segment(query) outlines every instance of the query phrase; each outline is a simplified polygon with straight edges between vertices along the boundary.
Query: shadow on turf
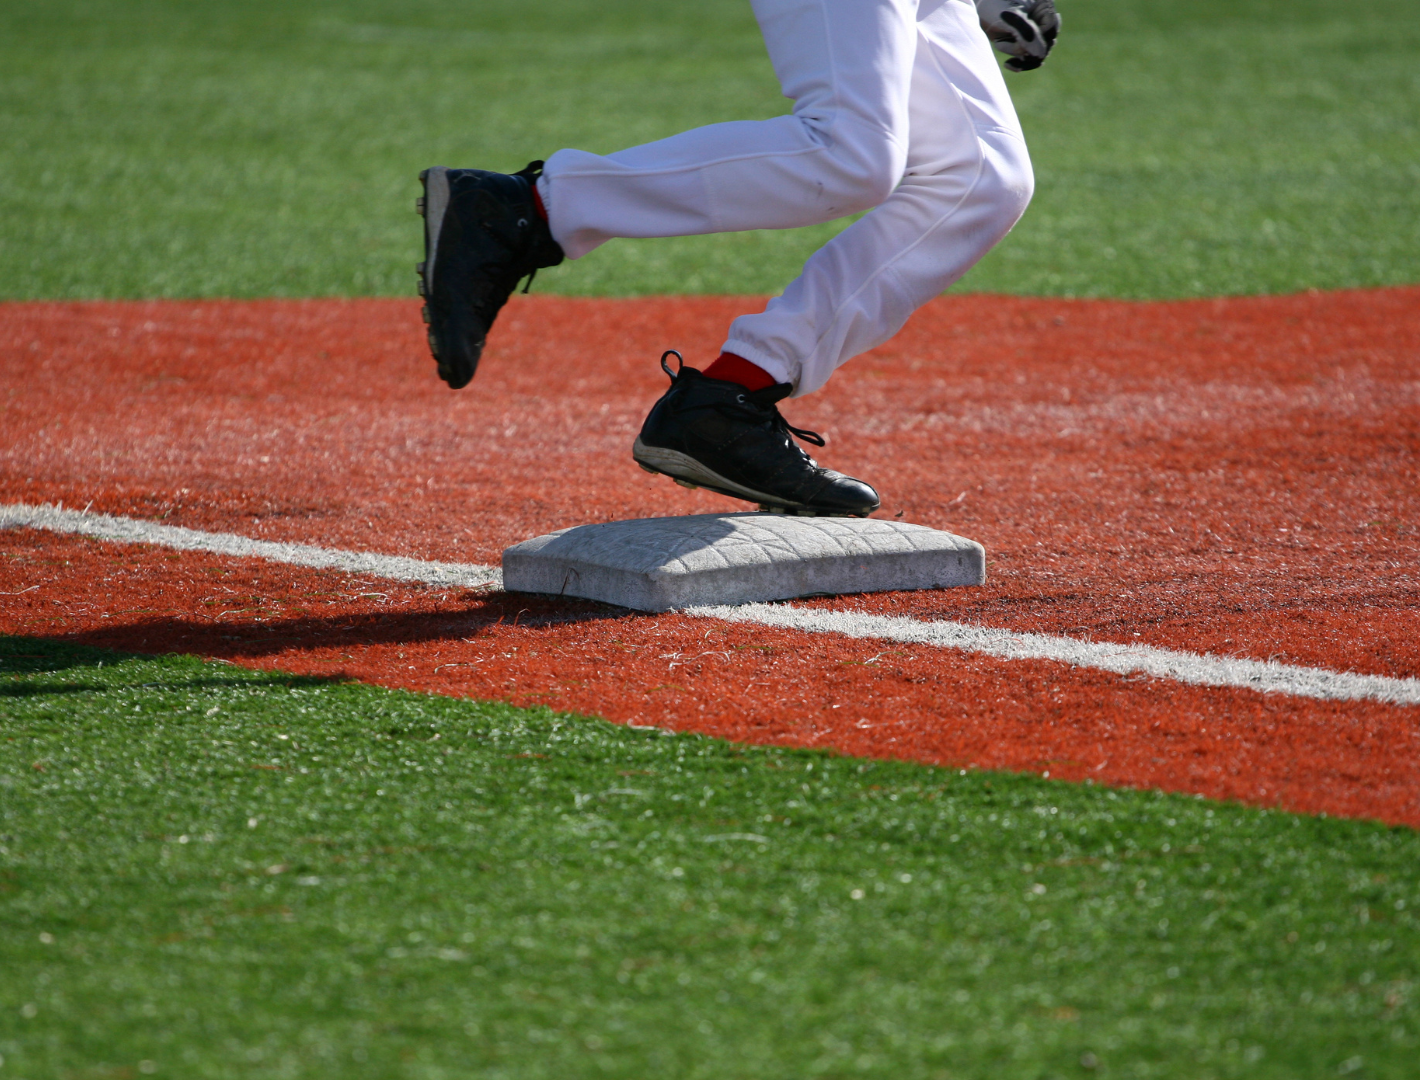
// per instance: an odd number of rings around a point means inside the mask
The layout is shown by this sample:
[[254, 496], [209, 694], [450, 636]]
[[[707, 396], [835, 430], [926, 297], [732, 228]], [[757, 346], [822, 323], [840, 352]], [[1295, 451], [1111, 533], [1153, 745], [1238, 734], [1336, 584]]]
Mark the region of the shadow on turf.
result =
[[[93, 671], [114, 667], [130, 659], [149, 659], [143, 654], [121, 651], [101, 645], [79, 643], [74, 639], [53, 639], [0, 636], [0, 675], [48, 675], [85, 669]], [[347, 681], [339, 676], [301, 676], [282, 673], [253, 672], [244, 668], [234, 668], [229, 676], [212, 675], [210, 667], [203, 667], [201, 674], [186, 679], [177, 674], [153, 684], [167, 690], [189, 690], [223, 688], [238, 682], [245, 686], [274, 684], [284, 687], [326, 685]], [[8, 685], [0, 681], [0, 699], [100, 691], [109, 688], [101, 681], [77, 682], [72, 677], [62, 682], [32, 681]]]
[[114, 650], [146, 655], [180, 653], [247, 659], [274, 655], [293, 648], [308, 649], [407, 644], [463, 640], [504, 625], [531, 629], [636, 617], [627, 609], [583, 601], [566, 601], [539, 595], [496, 592], [465, 612], [368, 613], [319, 617], [306, 616], [242, 623], [206, 622], [184, 617], [159, 617], [51, 638], [0, 638], [0, 671], [45, 672], [112, 661]]

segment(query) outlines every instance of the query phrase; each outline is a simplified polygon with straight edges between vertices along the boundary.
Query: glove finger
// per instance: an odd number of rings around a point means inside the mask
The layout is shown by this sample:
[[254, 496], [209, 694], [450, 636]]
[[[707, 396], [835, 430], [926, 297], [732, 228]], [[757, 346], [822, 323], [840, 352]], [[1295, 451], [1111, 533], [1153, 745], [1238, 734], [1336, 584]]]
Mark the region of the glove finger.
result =
[[1023, 48], [1019, 40], [1014, 33], [1007, 30], [999, 29], [991, 31], [988, 36], [996, 50], [1008, 56], [1012, 57], [1021, 55]]
[[1026, 15], [1040, 28], [1043, 33], [1051, 30], [1058, 31], [1060, 24], [1060, 16], [1052, 0], [1036, 0], [1026, 8]]
[[1054, 44], [1061, 28], [1061, 18], [1054, 5], [1053, 0], [1035, 0], [1027, 10], [1027, 14], [1039, 30], [1047, 45], [1047, 53]]
[[1027, 17], [1015, 11], [1008, 11], [1001, 12], [1000, 21], [1006, 24], [1013, 29], [1025, 44], [1036, 40], [1038, 33], [1034, 23]]
[[1016, 56], [1027, 55], [1042, 60], [1049, 51], [1050, 46], [1036, 25], [1028, 18], [1014, 11], [1006, 11], [1001, 14], [1000, 19], [1015, 31], [1019, 42], [1020, 51], [1015, 53]]
[[1037, 69], [1042, 65], [1043, 60], [1034, 56], [1013, 56], [1005, 62], [1005, 67], [1014, 72], [1022, 72]]

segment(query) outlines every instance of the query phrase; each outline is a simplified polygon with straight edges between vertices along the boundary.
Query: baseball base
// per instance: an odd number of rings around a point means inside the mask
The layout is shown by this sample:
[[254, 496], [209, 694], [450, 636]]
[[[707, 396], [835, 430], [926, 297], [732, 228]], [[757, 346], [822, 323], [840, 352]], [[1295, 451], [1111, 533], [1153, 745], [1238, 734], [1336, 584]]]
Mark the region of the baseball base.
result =
[[825, 595], [979, 585], [985, 581], [985, 550], [979, 543], [947, 532], [893, 520], [789, 516], [749, 512], [641, 519], [579, 526], [531, 539], [505, 550], [502, 560], [505, 589], [591, 599], [642, 611], [657, 612], [702, 605], [738, 604]]

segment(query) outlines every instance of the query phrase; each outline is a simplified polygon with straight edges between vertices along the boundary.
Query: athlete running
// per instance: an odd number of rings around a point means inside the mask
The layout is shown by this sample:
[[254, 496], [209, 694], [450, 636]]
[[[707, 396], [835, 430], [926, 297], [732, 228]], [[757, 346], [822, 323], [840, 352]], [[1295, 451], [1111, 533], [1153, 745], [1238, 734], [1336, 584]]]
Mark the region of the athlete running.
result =
[[494, 319], [520, 280], [618, 237], [657, 237], [804, 226], [872, 210], [810, 257], [799, 277], [761, 311], [734, 319], [720, 356], [703, 371], [661, 359], [672, 386], [654, 406], [632, 448], [642, 468], [784, 513], [867, 516], [881, 504], [871, 485], [819, 466], [794, 440], [824, 445], [819, 435], [791, 427], [777, 410], [780, 400], [818, 390], [841, 364], [897, 334], [913, 311], [956, 281], [1016, 224], [1033, 194], [1033, 175], [1019, 123], [991, 47], [1010, 56], [1005, 67], [1020, 72], [1040, 66], [1055, 42], [1061, 21], [1050, 0], [751, 0], [774, 70], [794, 111], [774, 119], [710, 125], [606, 156], [566, 148], [513, 174], [438, 167], [424, 171], [425, 260], [418, 267], [430, 347], [442, 378], [456, 390], [471, 381]]

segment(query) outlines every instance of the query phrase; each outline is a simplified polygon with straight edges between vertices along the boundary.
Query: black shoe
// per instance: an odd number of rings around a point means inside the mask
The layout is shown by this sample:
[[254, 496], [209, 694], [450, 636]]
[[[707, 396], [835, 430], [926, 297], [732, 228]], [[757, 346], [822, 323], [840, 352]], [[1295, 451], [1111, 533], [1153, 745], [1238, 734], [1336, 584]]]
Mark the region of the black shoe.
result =
[[[876, 491], [866, 483], [821, 467], [794, 442], [793, 435], [820, 447], [825, 442], [819, 434], [790, 427], [776, 408], [793, 387], [786, 383], [751, 392], [736, 383], [706, 377], [699, 370], [685, 366], [679, 352], [668, 350], [660, 361], [673, 384], [653, 407], [633, 447], [633, 457], [644, 470], [669, 476], [684, 487], [703, 487], [731, 497], [758, 503], [762, 511], [810, 516], [867, 516], [881, 505]], [[674, 354], [680, 362], [679, 373], [673, 373], [665, 359]]]
[[415, 204], [425, 219], [425, 259], [418, 264], [420, 294], [426, 298], [423, 316], [429, 327], [428, 340], [441, 377], [454, 390], [465, 386], [475, 373], [489, 329], [521, 278], [528, 277], [528, 287], [537, 269], [559, 264], [565, 255], [534, 206], [533, 187], [544, 163], [536, 160], [515, 175], [468, 169], [430, 168], [419, 174], [425, 193]]

